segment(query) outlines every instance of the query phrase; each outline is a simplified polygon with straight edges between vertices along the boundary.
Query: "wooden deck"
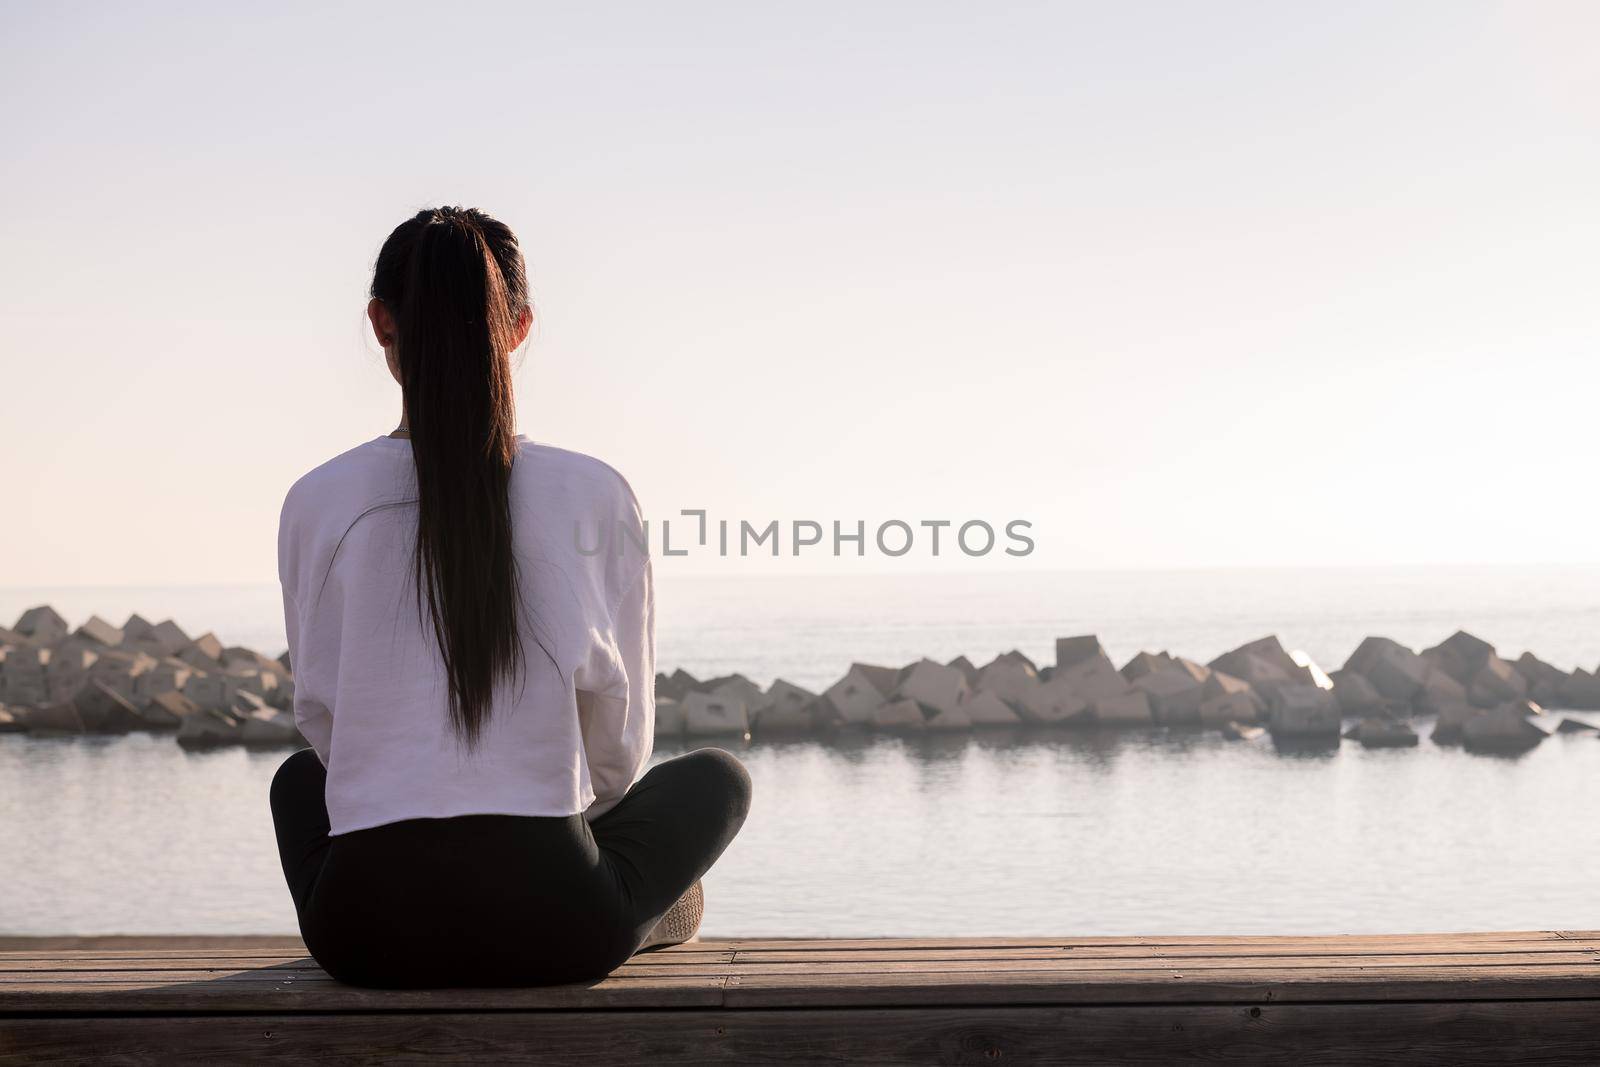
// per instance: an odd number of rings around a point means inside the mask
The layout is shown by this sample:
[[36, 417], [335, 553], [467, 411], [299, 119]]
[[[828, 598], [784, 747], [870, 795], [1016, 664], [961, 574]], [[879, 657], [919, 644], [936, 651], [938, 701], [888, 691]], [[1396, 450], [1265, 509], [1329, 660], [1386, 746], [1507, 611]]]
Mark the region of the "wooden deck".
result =
[[587, 985], [515, 990], [372, 991], [340, 985], [325, 976], [293, 938], [0, 938], [0, 1063], [61, 1061], [139, 1063], [273, 1061], [631, 1063], [783, 1062], [1164, 1063], [1184, 1059], [1312, 1065], [1364, 1063], [1600, 1063], [1600, 932], [1524, 933], [1334, 937], [1033, 938], [940, 940], [708, 941], [641, 955], [604, 981]]

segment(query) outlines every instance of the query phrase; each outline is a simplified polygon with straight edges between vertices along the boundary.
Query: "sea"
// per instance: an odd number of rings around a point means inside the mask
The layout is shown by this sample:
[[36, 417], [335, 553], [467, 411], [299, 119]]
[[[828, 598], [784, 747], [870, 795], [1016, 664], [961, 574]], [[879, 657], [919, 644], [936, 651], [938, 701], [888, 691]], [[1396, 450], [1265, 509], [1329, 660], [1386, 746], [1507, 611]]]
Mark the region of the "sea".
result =
[[[754, 806], [742, 832], [706, 879], [706, 936], [949, 936], [1399, 932], [1595, 928], [1600, 922], [1599, 740], [1592, 733], [1556, 735], [1521, 757], [1482, 756], [1430, 743], [1412, 749], [1295, 751], [1188, 730], [1111, 733], [1012, 731], [937, 738], [854, 737], [732, 744], [754, 778]], [[1095, 632], [1118, 663], [1137, 652], [1166, 650], [1202, 660], [1269, 633], [1331, 671], [1368, 635], [1383, 634], [1419, 649], [1466, 628], [1513, 657], [1528, 649], [1563, 668], [1600, 666], [1600, 568], [1529, 567], [703, 576], [658, 569], [658, 666], [708, 676], [740, 671], [763, 685], [778, 677], [820, 691], [858, 660], [889, 665], [966, 655], [977, 663], [1014, 648], [1048, 664], [1056, 637]], [[297, 928], [273, 844], [266, 788], [285, 751], [183, 751], [167, 735], [49, 740], [0, 734], [0, 934], [289, 933]], [[75, 624], [94, 612], [117, 623], [133, 611], [275, 654], [284, 647], [279, 591], [266, 586], [0, 588], [0, 624], [36, 603], [51, 603]]]

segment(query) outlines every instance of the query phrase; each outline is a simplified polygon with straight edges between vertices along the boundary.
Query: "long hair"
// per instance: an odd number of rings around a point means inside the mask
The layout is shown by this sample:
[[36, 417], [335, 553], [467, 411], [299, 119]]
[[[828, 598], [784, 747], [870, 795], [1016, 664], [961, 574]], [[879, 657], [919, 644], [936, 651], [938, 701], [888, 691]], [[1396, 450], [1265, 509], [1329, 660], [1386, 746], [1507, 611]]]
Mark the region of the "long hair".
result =
[[448, 714], [458, 740], [474, 746], [490, 714], [494, 686], [521, 670], [521, 604], [509, 505], [509, 481], [516, 450], [511, 358], [520, 313], [527, 305], [526, 266], [515, 236], [506, 225], [475, 209], [444, 207], [423, 210], [397, 227], [385, 241], [376, 260], [370, 293], [384, 304], [395, 320], [397, 359], [416, 472], [417, 520], [414, 562], [419, 616], [424, 611], [439, 645], [448, 680]]

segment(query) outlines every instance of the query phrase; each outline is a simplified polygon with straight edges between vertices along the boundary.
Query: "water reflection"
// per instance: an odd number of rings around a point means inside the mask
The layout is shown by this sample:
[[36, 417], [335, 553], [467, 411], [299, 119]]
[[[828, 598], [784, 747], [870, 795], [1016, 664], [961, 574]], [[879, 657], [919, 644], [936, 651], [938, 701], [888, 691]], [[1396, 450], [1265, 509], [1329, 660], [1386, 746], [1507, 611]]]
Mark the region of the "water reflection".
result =
[[[755, 805], [745, 830], [708, 878], [708, 934], [875, 935], [1312, 932], [1589, 927], [1595, 918], [1591, 887], [1600, 869], [1591, 812], [1600, 798], [1600, 742], [1591, 734], [1561, 734], [1515, 757], [1490, 757], [1424, 743], [1415, 749], [1366, 750], [1353, 743], [1310, 752], [1190, 730], [1143, 733], [1021, 730], [903, 737], [854, 735], [734, 745], [755, 780]], [[167, 736], [50, 741], [0, 734], [0, 932], [288, 932], [295, 926], [277, 864], [265, 796], [283, 751], [183, 751]], [[658, 760], [690, 747], [661, 745]]]

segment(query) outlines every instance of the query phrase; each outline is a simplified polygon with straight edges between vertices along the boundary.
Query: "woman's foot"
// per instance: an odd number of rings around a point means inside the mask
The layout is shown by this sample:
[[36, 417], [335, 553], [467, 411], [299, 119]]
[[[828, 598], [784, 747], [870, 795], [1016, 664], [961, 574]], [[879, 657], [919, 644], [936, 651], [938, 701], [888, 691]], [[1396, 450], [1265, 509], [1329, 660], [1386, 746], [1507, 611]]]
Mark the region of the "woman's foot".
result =
[[669, 909], [657, 923], [640, 947], [638, 951], [688, 942], [696, 937], [704, 913], [704, 896], [701, 882], [697, 880]]

